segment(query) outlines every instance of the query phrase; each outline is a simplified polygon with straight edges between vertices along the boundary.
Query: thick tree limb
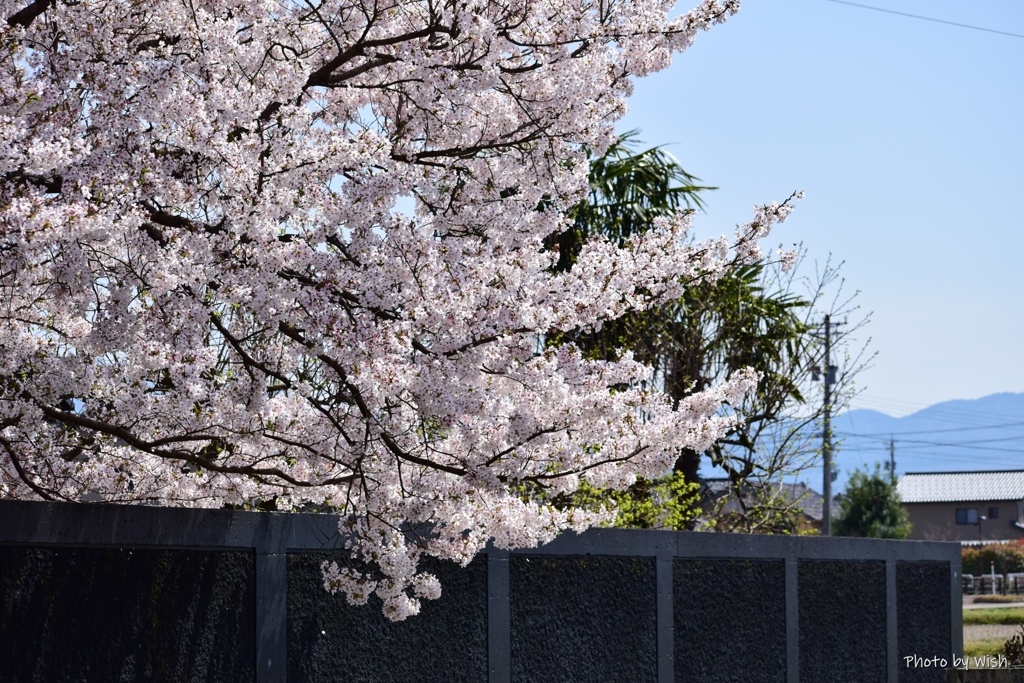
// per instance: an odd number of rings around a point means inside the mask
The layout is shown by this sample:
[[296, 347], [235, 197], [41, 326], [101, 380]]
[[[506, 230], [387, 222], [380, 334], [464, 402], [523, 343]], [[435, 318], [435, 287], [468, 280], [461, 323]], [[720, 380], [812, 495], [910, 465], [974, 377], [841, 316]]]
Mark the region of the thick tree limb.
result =
[[21, 26], [27, 28], [36, 18], [42, 14], [53, 4], [53, 0], [35, 0], [26, 7], [7, 18], [7, 24], [12, 27], [17, 26]]

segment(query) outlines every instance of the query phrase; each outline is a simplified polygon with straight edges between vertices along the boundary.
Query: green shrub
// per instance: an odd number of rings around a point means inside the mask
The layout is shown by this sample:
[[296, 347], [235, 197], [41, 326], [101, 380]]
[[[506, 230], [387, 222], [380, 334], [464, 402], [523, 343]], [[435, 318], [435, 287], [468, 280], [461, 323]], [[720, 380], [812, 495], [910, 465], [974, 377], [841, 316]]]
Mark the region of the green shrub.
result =
[[977, 575], [982, 573], [989, 574], [993, 563], [995, 564], [995, 573], [1000, 574], [1019, 572], [1024, 572], [1024, 542], [1018, 541], [1013, 543], [963, 547], [962, 552], [962, 572]]
[[1006, 642], [1003, 648], [1003, 653], [1005, 654], [1010, 666], [1019, 666], [1024, 665], [1024, 625], [1022, 625], [1019, 631]]
[[[1013, 603], [1024, 602], [1024, 594], [1019, 595], [1013, 594], [1004, 595], [997, 594], [993, 595], [979, 595], [975, 597], [973, 602], [976, 604], [992, 604]], [[1024, 622], [1024, 618], [1020, 621]]]

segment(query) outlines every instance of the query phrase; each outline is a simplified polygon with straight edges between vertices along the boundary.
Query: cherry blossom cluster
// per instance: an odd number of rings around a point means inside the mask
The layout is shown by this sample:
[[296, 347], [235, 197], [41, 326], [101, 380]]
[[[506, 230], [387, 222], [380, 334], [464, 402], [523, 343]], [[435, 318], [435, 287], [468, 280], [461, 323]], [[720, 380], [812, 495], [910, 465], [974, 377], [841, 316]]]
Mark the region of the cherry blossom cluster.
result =
[[291, 2], [264, 0], [0, 0], [0, 497], [203, 506], [326, 506], [339, 512], [353, 564], [325, 566], [325, 584], [357, 603], [377, 595], [390, 618], [403, 619], [441, 591], [435, 578], [417, 569], [424, 554], [466, 563], [490, 540], [505, 548], [536, 545], [569, 528], [581, 530], [611, 514], [551, 508], [519, 494], [524, 483], [558, 494], [581, 485], [620, 486], [667, 470], [679, 448], [705, 449], [733, 423], [720, 409], [754, 384], [748, 373], [674, 406], [650, 386], [651, 370], [625, 354], [615, 362], [588, 361], [573, 345], [550, 346], [551, 332], [594, 329], [628, 311], [645, 309], [757, 252], [755, 242], [790, 206], [765, 207], [735, 240], [690, 241], [688, 215], [665, 219], [623, 245], [592, 239], [569, 272], [556, 273], [549, 237], [567, 227], [567, 211], [586, 195], [587, 155], [607, 148], [634, 78], [660, 69], [700, 31], [736, 12], [738, 2], [711, 0], [672, 20], [666, 0], [326, 0]]

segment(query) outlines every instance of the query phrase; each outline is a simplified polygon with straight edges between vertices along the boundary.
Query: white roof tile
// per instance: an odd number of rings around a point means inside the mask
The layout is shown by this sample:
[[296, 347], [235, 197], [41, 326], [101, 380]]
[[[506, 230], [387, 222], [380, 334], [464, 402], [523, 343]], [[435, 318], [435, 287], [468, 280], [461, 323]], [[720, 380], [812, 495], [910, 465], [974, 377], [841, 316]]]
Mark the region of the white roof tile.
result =
[[1024, 470], [1005, 471], [920, 473], [908, 473], [902, 476], [897, 486], [897, 490], [903, 503], [951, 502], [1020, 500], [1024, 499]]

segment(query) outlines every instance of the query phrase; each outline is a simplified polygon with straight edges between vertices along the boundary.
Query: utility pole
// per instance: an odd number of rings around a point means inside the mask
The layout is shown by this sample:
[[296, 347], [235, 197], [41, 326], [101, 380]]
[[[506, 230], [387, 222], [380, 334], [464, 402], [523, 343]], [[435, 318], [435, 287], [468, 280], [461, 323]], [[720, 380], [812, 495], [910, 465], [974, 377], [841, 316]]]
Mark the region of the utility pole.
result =
[[832, 365], [831, 358], [831, 325], [830, 316], [826, 315], [824, 321], [825, 330], [824, 339], [825, 346], [824, 351], [825, 370], [824, 374], [823, 449], [823, 491], [822, 536], [831, 536], [831, 502], [832, 498], [831, 487], [833, 476], [831, 464], [832, 452], [831, 411], [831, 401], [832, 387], [836, 380], [837, 366]]
[[891, 434], [889, 447], [890, 457], [889, 466], [891, 482], [894, 486], [896, 484], [895, 467], [895, 444], [894, 439]]

